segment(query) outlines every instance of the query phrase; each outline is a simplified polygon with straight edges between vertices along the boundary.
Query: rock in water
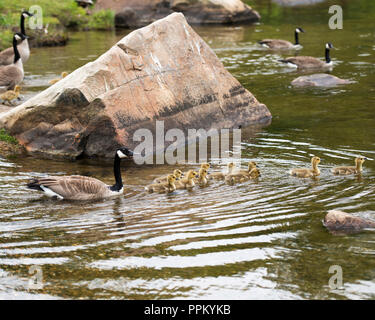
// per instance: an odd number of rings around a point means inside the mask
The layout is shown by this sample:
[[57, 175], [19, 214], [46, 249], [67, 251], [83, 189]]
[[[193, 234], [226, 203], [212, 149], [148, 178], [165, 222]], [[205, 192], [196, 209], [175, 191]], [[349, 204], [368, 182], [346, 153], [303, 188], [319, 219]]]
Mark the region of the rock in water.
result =
[[322, 74], [316, 74], [305, 76], [301, 76], [293, 80], [291, 84], [294, 86], [304, 87], [306, 86], [327, 87], [332, 87], [334, 86], [353, 83], [353, 81], [338, 78], [338, 77], [328, 74], [320, 73]]
[[323, 221], [323, 225], [329, 230], [335, 232], [357, 232], [363, 229], [368, 228], [375, 228], [375, 221], [374, 221], [349, 214], [339, 210], [332, 210], [328, 212]]
[[171, 128], [179, 128], [186, 134], [188, 128], [202, 129], [243, 127], [250, 124], [269, 123], [271, 119], [271, 114], [265, 105], [258, 102], [224, 67], [212, 50], [190, 27], [181, 13], [175, 13], [150, 25], [129, 34], [96, 60], [79, 68], [60, 81], [9, 112], [0, 115], [0, 128], [4, 127], [24, 145], [29, 152], [47, 157], [75, 158], [81, 156], [112, 157], [115, 149], [122, 144], [132, 149], [141, 142], [133, 142], [133, 133], [138, 129], [149, 129], [155, 135], [156, 120], [164, 120], [165, 132]]
[[110, 9], [116, 11], [115, 20], [116, 27], [134, 28], [144, 26], [168, 15], [174, 12], [179, 12], [183, 13], [190, 24], [217, 24], [250, 23], [260, 21], [260, 14], [244, 3], [240, 0], [98, 0], [96, 3], [96, 9]]

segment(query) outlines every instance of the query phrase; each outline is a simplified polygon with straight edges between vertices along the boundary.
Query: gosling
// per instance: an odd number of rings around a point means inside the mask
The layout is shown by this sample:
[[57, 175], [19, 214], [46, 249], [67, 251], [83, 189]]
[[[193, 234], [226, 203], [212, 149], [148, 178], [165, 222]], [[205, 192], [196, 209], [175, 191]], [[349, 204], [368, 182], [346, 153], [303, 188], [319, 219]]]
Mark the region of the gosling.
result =
[[13, 105], [12, 102], [14, 100], [19, 98], [21, 87], [18, 85], [16, 85], [14, 89], [15, 90], [9, 90], [0, 95], [0, 98], [5, 102], [3, 103], [8, 102], [8, 104]]
[[207, 177], [208, 171], [207, 169], [203, 168], [202, 167], [199, 171], [199, 176], [196, 181], [201, 187], [206, 186], [208, 183]]
[[[202, 163], [200, 168], [202, 168], [208, 170], [210, 168], [210, 164], [208, 163]], [[187, 175], [189, 171], [187, 171], [182, 174], [186, 176]]]
[[256, 167], [252, 167], [249, 171], [243, 170], [229, 174], [225, 177], [225, 182], [231, 184], [233, 184], [235, 182], [243, 182], [249, 180], [254, 180], [260, 177], [261, 175], [260, 170]]
[[320, 162], [320, 158], [315, 156], [311, 158], [312, 169], [304, 168], [302, 168], [292, 169], [290, 172], [291, 175], [296, 177], [303, 178], [312, 178], [316, 177], [320, 175], [320, 171], [318, 167], [318, 165]]
[[355, 166], [342, 166], [336, 167], [331, 170], [333, 174], [338, 175], [344, 175], [357, 174], [361, 174], [362, 170], [362, 165], [367, 158], [363, 157], [358, 157], [356, 158], [355, 159]]
[[198, 173], [193, 170], [189, 170], [184, 178], [181, 179], [176, 182], [176, 188], [179, 189], [185, 189], [189, 190], [193, 189], [195, 185], [194, 178], [199, 178]]
[[[159, 177], [153, 180], [155, 181], [152, 182], [156, 183], [160, 183], [167, 182], [168, 178], [169, 175], [166, 175]], [[183, 174], [180, 169], [176, 169], [173, 171], [173, 175], [177, 178], [175, 179], [178, 180], [183, 176]]]
[[232, 173], [235, 167], [234, 163], [232, 162], [231, 162], [227, 164], [227, 171], [226, 173], [222, 172], [214, 172], [210, 174], [209, 174], [208, 178], [210, 179], [221, 180], [225, 179], [225, 176]]
[[49, 83], [52, 85], [56, 83], [67, 76], [68, 74], [68, 73], [64, 71], [64, 72], [61, 73], [61, 78], [59, 78], [51, 80], [50, 81]]
[[175, 184], [176, 178], [173, 174], [169, 175], [168, 174], [167, 181], [165, 182], [151, 184], [145, 187], [145, 190], [150, 193], [156, 192], [159, 193], [170, 193], [176, 190], [176, 186]]

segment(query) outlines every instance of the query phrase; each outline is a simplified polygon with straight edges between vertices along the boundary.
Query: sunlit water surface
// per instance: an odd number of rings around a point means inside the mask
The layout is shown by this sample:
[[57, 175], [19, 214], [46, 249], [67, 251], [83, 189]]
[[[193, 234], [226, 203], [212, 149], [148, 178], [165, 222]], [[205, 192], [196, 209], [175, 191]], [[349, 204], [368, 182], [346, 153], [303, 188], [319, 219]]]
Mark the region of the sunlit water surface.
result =
[[[328, 30], [328, 3], [314, 7], [285, 9], [260, 1], [254, 1], [264, 17], [262, 23], [254, 26], [195, 28], [214, 50], [229, 71], [262, 102], [268, 106], [273, 115], [272, 125], [262, 129], [243, 129], [242, 134], [242, 164], [255, 159], [262, 173], [260, 180], [230, 186], [218, 181], [205, 188], [196, 188], [192, 192], [180, 191], [170, 195], [146, 194], [142, 188], [158, 175], [170, 172], [171, 166], [139, 167], [129, 164], [124, 165], [126, 189], [123, 197], [95, 202], [80, 203], [51, 200], [25, 188], [27, 179], [52, 174], [63, 175], [78, 174], [94, 176], [110, 184], [113, 180], [111, 164], [86, 161], [64, 162], [29, 158], [13, 160], [0, 159], [0, 298], [73, 298], [178, 299], [183, 298], [206, 299], [373, 299], [375, 295], [375, 232], [367, 231], [354, 235], [334, 236], [322, 226], [322, 219], [329, 209], [341, 209], [374, 220], [375, 161], [366, 161], [363, 176], [333, 177], [328, 170], [335, 165], [350, 165], [358, 154], [375, 159], [374, 91], [375, 87], [375, 32], [373, 26], [375, 10], [372, 0], [363, 0], [348, 4], [343, 1], [345, 13], [344, 30]], [[63, 47], [34, 49], [26, 67], [24, 100], [47, 87], [49, 81], [64, 71], [70, 72], [97, 57], [129, 31], [117, 33], [93, 32], [73, 34], [69, 46]], [[293, 40], [293, 29], [298, 24], [307, 31], [300, 37], [304, 47], [300, 54], [323, 57], [324, 41], [331, 41], [337, 49], [331, 53], [336, 66], [331, 74], [356, 81], [353, 85], [326, 89], [294, 89], [289, 82], [301, 74], [281, 67], [277, 60], [286, 54], [269, 52], [259, 49], [255, 42], [262, 38], [280, 38]], [[312, 155], [320, 155], [322, 174], [318, 180], [299, 180], [288, 175], [290, 169], [297, 166], [308, 166]], [[344, 289], [333, 290], [328, 286], [331, 265], [342, 266]], [[40, 266], [43, 278], [43, 290], [29, 289], [30, 266]], [[225, 160], [213, 162], [215, 170], [224, 167]]]

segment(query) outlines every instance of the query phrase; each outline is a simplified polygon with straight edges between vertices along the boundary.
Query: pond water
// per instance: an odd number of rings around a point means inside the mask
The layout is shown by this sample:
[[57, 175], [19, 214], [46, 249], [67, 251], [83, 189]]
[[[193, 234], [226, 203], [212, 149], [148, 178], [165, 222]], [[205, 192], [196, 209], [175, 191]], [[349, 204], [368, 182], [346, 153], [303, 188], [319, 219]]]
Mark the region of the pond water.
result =
[[[124, 165], [126, 186], [123, 197], [91, 203], [79, 203], [51, 200], [25, 188], [27, 179], [48, 174], [79, 174], [93, 176], [111, 184], [113, 179], [111, 165], [84, 160], [73, 162], [42, 160], [29, 157], [15, 160], [0, 159], [0, 298], [47, 298], [202, 299], [375, 299], [375, 232], [367, 231], [353, 235], [331, 235], [321, 224], [328, 209], [339, 209], [375, 220], [375, 161], [365, 161], [363, 176], [333, 177], [328, 170], [334, 165], [351, 165], [356, 154], [375, 159], [375, 40], [375, 6], [373, 0], [335, 1], [344, 7], [344, 30], [328, 30], [328, 2], [311, 7], [295, 8], [281, 8], [269, 1], [253, 1], [253, 6], [262, 13], [262, 23], [253, 26], [195, 27], [196, 31], [208, 42], [230, 72], [262, 102], [268, 106], [273, 115], [272, 125], [261, 129], [244, 129], [242, 133], [242, 164], [255, 159], [263, 175], [258, 182], [248, 182], [231, 186], [216, 182], [205, 188], [165, 195], [145, 194], [142, 188], [159, 174], [171, 171], [169, 166], [142, 167]], [[65, 47], [33, 49], [26, 70], [24, 100], [46, 88], [49, 80], [56, 77], [63, 71], [70, 72], [87, 62], [95, 59], [129, 31], [112, 32], [90, 32], [73, 34], [70, 43]], [[255, 41], [264, 38], [292, 39], [295, 26], [302, 26], [307, 32], [300, 37], [304, 48], [300, 54], [324, 58], [324, 41], [331, 41], [337, 49], [331, 52], [335, 66], [331, 74], [357, 82], [351, 85], [325, 89], [312, 88], [295, 89], [289, 83], [301, 73], [286, 69], [277, 62], [284, 54], [260, 50]], [[322, 174], [318, 180], [300, 180], [289, 176], [288, 171], [295, 166], [308, 166], [312, 154], [321, 157]], [[331, 265], [341, 266], [343, 273], [343, 289], [332, 290], [328, 285]], [[30, 266], [40, 267], [43, 279], [43, 289], [28, 289]], [[214, 169], [220, 169], [220, 163], [214, 163]]]

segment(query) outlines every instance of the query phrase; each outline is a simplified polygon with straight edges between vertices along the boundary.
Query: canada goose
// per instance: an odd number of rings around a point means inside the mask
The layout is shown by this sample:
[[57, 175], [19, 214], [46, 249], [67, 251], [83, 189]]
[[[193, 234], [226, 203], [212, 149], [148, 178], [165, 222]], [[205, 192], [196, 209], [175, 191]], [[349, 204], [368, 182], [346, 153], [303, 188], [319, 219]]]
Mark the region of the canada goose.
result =
[[123, 187], [120, 164], [122, 158], [133, 158], [133, 152], [126, 148], [120, 148], [115, 152], [114, 163], [114, 174], [116, 183], [114, 185], [110, 186], [97, 179], [91, 177], [74, 175], [72, 176], [50, 176], [45, 178], [33, 179], [27, 185], [28, 188], [36, 190], [43, 191], [48, 197], [57, 197], [58, 199], [77, 200], [95, 200], [109, 197], [118, 196], [123, 194]]
[[336, 167], [331, 170], [333, 174], [340, 175], [359, 174], [362, 172], [362, 165], [367, 158], [363, 157], [358, 157], [356, 158], [355, 159], [355, 166], [344, 166]]
[[175, 180], [176, 182], [176, 176], [172, 174], [171, 174], [167, 176], [166, 181], [161, 182], [157, 183], [151, 184], [145, 187], [145, 190], [149, 192], [150, 193], [156, 192], [161, 193], [169, 193], [175, 191], [176, 189]]
[[64, 71], [64, 72], [61, 73], [61, 78], [54, 79], [49, 81], [50, 84], [52, 85], [56, 83], [67, 76], [68, 74], [68, 73]]
[[13, 90], [17, 84], [21, 83], [24, 77], [23, 63], [17, 48], [17, 41], [22, 39], [22, 34], [16, 33], [13, 37], [14, 60], [12, 64], [0, 67], [0, 86], [5, 86], [9, 90]]
[[320, 174], [320, 170], [318, 169], [318, 165], [320, 162], [320, 158], [315, 156], [311, 158], [312, 169], [304, 168], [298, 169], [300, 168], [294, 169], [293, 168], [290, 172], [291, 175], [294, 176], [301, 178], [306, 178], [319, 176]]
[[[159, 183], [166, 182], [169, 176], [170, 175], [165, 175], [160, 177], [159, 177], [155, 179], [154, 178], [154, 183]], [[176, 180], [179, 180], [183, 175], [183, 174], [180, 169], [175, 169], [173, 172], [174, 177], [175, 175]]]
[[325, 61], [323, 61], [314, 57], [307, 56], [303, 56], [289, 57], [285, 59], [279, 60], [280, 62], [285, 63], [290, 67], [301, 69], [330, 69], [333, 65], [333, 63], [330, 57], [330, 51], [333, 47], [334, 46], [330, 43], [326, 43], [325, 50]]
[[199, 177], [197, 173], [193, 170], [189, 170], [184, 178], [180, 179], [181, 180], [176, 181], [176, 188], [179, 189], [192, 189], [195, 185], [194, 178], [198, 178]]
[[196, 182], [201, 186], [206, 186], [208, 183], [207, 177], [208, 171], [206, 168], [200, 168], [198, 175], [199, 175], [197, 179], [196, 177]]
[[0, 99], [1, 99], [5, 102], [3, 103], [8, 102], [10, 105], [11, 103], [11, 101], [17, 99], [19, 96], [21, 88], [19, 85], [16, 85], [14, 89], [15, 90], [10, 90], [0, 95]]
[[[19, 52], [23, 63], [24, 63], [29, 59], [30, 53], [29, 45], [25, 31], [25, 18], [32, 16], [34, 15], [26, 11], [21, 12], [20, 24], [20, 28], [21, 30], [20, 34], [22, 34], [21, 40], [22, 40], [17, 46]], [[0, 52], [0, 66], [3, 65], [9, 65], [13, 63], [14, 59], [14, 52], [13, 47], [10, 47]]]
[[214, 172], [209, 174], [208, 179], [213, 179], [220, 180], [225, 179], [225, 176], [232, 173], [235, 167], [234, 163], [232, 162], [231, 162], [227, 164], [227, 171], [226, 173], [222, 172]]
[[292, 43], [288, 41], [279, 39], [265, 39], [258, 41], [259, 44], [269, 49], [279, 50], [282, 49], [298, 49], [302, 48], [302, 47], [299, 42], [299, 33], [301, 32], [305, 32], [303, 29], [299, 27], [295, 29], [295, 44]]
[[248, 169], [246, 170], [237, 170], [225, 176], [225, 181], [228, 182], [232, 183], [236, 181], [241, 182], [251, 179], [255, 179], [259, 177], [260, 176], [260, 172], [258, 168], [257, 169], [256, 164], [253, 160], [248, 163]]

